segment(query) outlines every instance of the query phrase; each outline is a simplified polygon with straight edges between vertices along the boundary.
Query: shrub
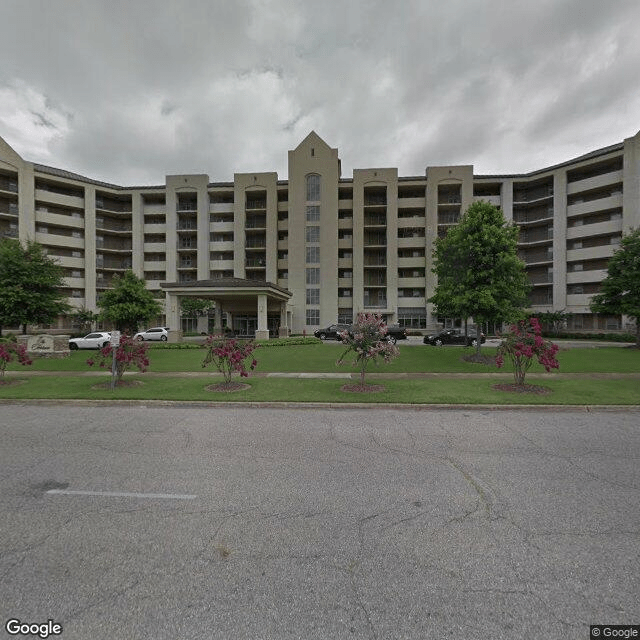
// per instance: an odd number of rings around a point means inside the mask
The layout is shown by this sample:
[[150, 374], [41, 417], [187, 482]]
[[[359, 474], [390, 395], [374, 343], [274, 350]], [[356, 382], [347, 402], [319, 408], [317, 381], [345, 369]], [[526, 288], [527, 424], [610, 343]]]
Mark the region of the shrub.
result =
[[515, 383], [523, 386], [526, 374], [532, 364], [534, 355], [547, 372], [560, 366], [556, 359], [556, 355], [559, 349], [558, 345], [542, 337], [539, 321], [533, 316], [527, 321], [520, 321], [516, 324], [512, 325], [509, 333], [505, 335], [498, 349], [496, 359], [496, 365], [501, 368], [504, 363], [504, 355], [508, 357], [513, 364]]
[[386, 364], [399, 355], [399, 349], [384, 339], [387, 332], [387, 327], [379, 314], [359, 313], [355, 323], [352, 327], [350, 332], [344, 331], [339, 334], [343, 344], [346, 345], [346, 349], [337, 360], [336, 365], [344, 364], [345, 357], [352, 352], [354, 357], [352, 364], [360, 368], [360, 382], [364, 387], [366, 368], [371, 360], [378, 366], [378, 359], [382, 358]]
[[258, 341], [257, 344], [262, 347], [269, 347], [292, 346], [302, 345], [323, 344], [321, 339], [313, 337], [298, 337], [275, 338], [263, 341]]
[[236, 372], [242, 377], [248, 377], [248, 370], [254, 370], [258, 364], [254, 357], [247, 366], [248, 359], [252, 357], [254, 350], [260, 346], [251, 341], [240, 341], [234, 338], [228, 338], [218, 335], [209, 335], [204, 345], [207, 353], [202, 363], [203, 368], [212, 363], [223, 376], [225, 384], [230, 384], [233, 373]]
[[31, 360], [27, 355], [26, 346], [22, 344], [18, 344], [15, 340], [8, 339], [6, 340], [0, 340], [0, 379], [4, 378], [7, 364], [17, 359], [18, 363], [24, 366], [33, 364]]
[[126, 370], [133, 366], [137, 367], [140, 372], [144, 373], [149, 365], [149, 361], [147, 356], [148, 346], [146, 342], [135, 340], [130, 335], [122, 334], [120, 338], [120, 346], [114, 347], [110, 344], [99, 350], [98, 355], [95, 359], [92, 357], [87, 360], [87, 365], [92, 366], [95, 364], [102, 368], [112, 368], [114, 350], [115, 348], [116, 374], [116, 384], [120, 382]]

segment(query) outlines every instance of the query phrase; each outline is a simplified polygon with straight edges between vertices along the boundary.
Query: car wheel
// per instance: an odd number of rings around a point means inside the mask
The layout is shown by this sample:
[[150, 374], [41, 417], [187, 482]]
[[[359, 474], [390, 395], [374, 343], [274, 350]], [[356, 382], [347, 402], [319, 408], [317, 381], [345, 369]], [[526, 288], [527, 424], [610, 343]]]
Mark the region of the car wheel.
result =
[[441, 346], [443, 345], [443, 341], [439, 339], [438, 339], [434, 341], [435, 346]]
[[397, 342], [397, 338], [394, 336], [388, 336], [387, 340], [390, 344], [395, 345]]
[[72, 350], [78, 350], [78, 345], [75, 343], [70, 343], [69, 345], [69, 349]]
[[143, 336], [138, 336], [136, 339], [141, 342], [142, 341], [144, 340]]
[[320, 339], [324, 341], [326, 338], [326, 334], [324, 333], [320, 333], [319, 336]]
[[109, 346], [110, 343], [107, 341], [108, 342], [104, 342], [100, 347], [100, 348], [104, 348], [108, 346]]
[[163, 335], [161, 337], [161, 341], [166, 342], [167, 340], [167, 336]]
[[470, 346], [477, 347], [478, 341], [477, 343], [477, 339], [472, 339], [470, 343]]

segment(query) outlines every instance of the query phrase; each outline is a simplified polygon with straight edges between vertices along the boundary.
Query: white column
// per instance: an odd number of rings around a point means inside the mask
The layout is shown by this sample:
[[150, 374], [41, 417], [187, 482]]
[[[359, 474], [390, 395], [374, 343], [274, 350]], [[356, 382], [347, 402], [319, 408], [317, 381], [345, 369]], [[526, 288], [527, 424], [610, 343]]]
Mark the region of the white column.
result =
[[267, 326], [267, 296], [261, 293], [258, 297], [258, 327], [255, 336], [256, 339], [269, 339], [269, 332]]
[[182, 336], [179, 299], [177, 295], [166, 291], [166, 315], [167, 325], [170, 329], [168, 339], [169, 342], [179, 342], [182, 340]]
[[287, 301], [282, 301], [280, 307], [280, 316], [279, 337], [289, 337], [289, 332], [287, 320]]

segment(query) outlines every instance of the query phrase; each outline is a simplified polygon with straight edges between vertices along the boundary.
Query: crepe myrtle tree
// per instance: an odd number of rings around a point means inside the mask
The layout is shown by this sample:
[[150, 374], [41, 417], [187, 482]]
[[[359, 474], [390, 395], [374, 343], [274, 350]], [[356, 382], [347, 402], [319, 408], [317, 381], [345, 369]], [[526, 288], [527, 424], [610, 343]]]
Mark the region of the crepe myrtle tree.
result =
[[119, 345], [114, 347], [110, 344], [100, 349], [96, 357], [91, 357], [86, 361], [89, 366], [97, 365], [102, 368], [111, 368], [113, 363], [115, 350], [116, 384], [120, 383], [125, 372], [132, 367], [136, 367], [141, 373], [145, 373], [149, 365], [149, 360], [147, 354], [149, 345], [142, 341], [134, 340], [132, 336], [124, 334], [120, 336]]
[[547, 371], [560, 368], [556, 356], [559, 349], [558, 345], [542, 337], [541, 325], [536, 317], [531, 317], [528, 321], [522, 320], [512, 325], [509, 332], [503, 336], [503, 340], [497, 351], [496, 364], [498, 368], [503, 367], [505, 357], [509, 359], [513, 365], [515, 384], [524, 386], [526, 374], [532, 365], [535, 358]]
[[32, 362], [27, 353], [26, 346], [22, 344], [18, 344], [15, 338], [8, 338], [6, 339], [0, 339], [0, 382], [4, 377], [7, 365], [8, 364], [16, 359], [19, 364], [24, 366], [31, 365]]
[[351, 354], [352, 360], [352, 366], [360, 368], [360, 384], [364, 386], [367, 366], [372, 362], [377, 366], [381, 358], [385, 363], [389, 363], [399, 355], [399, 349], [385, 338], [387, 331], [387, 327], [380, 314], [364, 313], [358, 313], [356, 321], [349, 331], [343, 331], [338, 334], [342, 342], [346, 347], [336, 362], [340, 367]]
[[257, 361], [253, 356], [254, 351], [260, 346], [251, 341], [241, 341], [234, 338], [229, 338], [219, 335], [209, 335], [206, 340], [204, 346], [206, 354], [201, 366], [204, 368], [212, 364], [222, 374], [225, 385], [230, 385], [234, 372], [243, 377], [249, 377], [249, 372], [257, 368]]

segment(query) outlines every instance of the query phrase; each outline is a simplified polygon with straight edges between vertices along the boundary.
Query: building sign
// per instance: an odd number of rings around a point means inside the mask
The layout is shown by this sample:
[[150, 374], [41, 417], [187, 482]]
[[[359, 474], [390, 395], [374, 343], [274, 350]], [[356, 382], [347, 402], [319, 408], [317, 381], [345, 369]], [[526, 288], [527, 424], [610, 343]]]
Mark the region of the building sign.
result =
[[52, 353], [54, 350], [54, 340], [53, 336], [45, 335], [40, 335], [36, 336], [29, 336], [27, 343], [27, 352]]

